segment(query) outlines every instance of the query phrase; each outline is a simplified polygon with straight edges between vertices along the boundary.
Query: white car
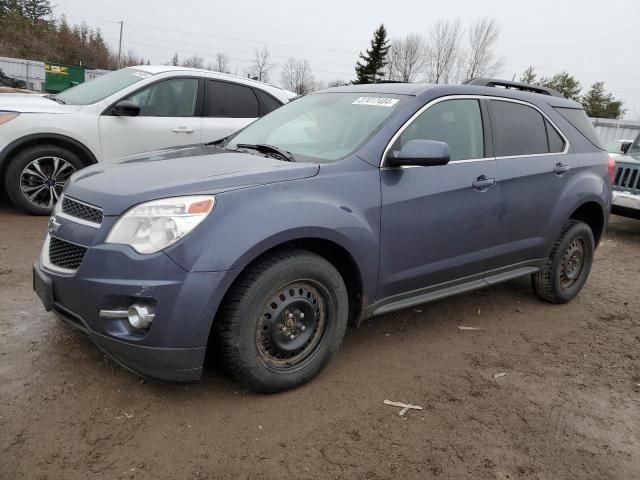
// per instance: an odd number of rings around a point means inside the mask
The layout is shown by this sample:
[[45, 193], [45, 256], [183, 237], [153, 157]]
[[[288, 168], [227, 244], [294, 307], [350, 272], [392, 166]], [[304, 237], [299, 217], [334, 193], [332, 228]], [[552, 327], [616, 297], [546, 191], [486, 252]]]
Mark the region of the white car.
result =
[[626, 154], [630, 147], [634, 141], [629, 139], [618, 139], [603, 146], [610, 154], [610, 156], [614, 158], [618, 156]]
[[246, 78], [203, 70], [168, 66], [139, 66], [118, 70], [55, 95], [0, 94], [0, 172], [8, 195], [16, 206], [32, 214], [48, 215], [59, 196], [66, 181], [73, 172], [89, 164], [114, 161], [126, 156], [169, 147], [202, 143], [224, 138], [295, 97], [294, 93]]

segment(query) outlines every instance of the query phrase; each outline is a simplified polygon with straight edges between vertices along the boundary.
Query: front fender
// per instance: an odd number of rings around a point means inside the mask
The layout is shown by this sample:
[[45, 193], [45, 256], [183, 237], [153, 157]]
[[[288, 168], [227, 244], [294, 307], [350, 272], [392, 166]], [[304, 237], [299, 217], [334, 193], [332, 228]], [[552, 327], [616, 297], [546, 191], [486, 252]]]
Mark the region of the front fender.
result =
[[241, 270], [263, 253], [278, 246], [295, 240], [316, 239], [332, 242], [347, 251], [355, 261], [363, 281], [363, 294], [368, 298], [373, 298], [378, 274], [380, 214], [379, 170], [368, 166], [334, 175], [329, 167], [315, 177], [230, 191], [218, 195], [216, 208], [206, 221], [183, 241], [169, 248], [165, 252], [179, 265], [187, 271], [214, 271]]

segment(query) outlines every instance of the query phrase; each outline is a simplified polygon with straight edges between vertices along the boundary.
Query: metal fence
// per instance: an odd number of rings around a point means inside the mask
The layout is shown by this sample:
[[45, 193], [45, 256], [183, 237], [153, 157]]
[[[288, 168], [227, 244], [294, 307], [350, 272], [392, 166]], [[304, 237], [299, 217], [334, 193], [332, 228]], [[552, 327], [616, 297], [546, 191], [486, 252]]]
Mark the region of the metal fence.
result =
[[33, 60], [18, 59], [6, 57], [0, 57], [0, 68], [6, 76], [15, 79], [25, 81], [27, 89], [38, 91], [42, 91], [42, 86], [45, 80], [45, 75], [44, 62], [32, 61]]
[[640, 133], [640, 121], [620, 120], [611, 119], [591, 118], [597, 134], [602, 143], [606, 144], [619, 139], [634, 140]]

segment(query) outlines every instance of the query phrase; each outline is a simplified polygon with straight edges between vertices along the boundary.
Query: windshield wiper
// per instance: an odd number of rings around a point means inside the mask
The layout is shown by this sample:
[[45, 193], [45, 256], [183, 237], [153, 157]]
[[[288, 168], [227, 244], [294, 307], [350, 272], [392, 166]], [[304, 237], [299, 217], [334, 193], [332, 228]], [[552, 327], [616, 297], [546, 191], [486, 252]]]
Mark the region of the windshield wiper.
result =
[[272, 145], [266, 144], [236, 144], [236, 148], [240, 148], [253, 149], [265, 153], [270, 153], [275, 154], [287, 161], [292, 162], [296, 161], [294, 156], [289, 152], [278, 147]]
[[66, 105], [65, 104], [67, 103], [65, 101], [61, 99], [54, 95], [45, 95], [44, 97], [48, 99], [52, 100], [60, 104]]

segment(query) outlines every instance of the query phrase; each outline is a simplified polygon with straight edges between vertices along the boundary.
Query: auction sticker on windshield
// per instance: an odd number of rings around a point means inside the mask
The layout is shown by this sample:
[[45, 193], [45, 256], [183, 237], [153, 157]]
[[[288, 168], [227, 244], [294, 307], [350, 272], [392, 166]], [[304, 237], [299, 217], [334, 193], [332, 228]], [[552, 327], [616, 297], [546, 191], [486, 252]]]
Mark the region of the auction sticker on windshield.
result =
[[387, 107], [391, 107], [396, 104], [399, 100], [394, 98], [374, 97], [360, 97], [351, 104], [358, 105], [366, 105]]

